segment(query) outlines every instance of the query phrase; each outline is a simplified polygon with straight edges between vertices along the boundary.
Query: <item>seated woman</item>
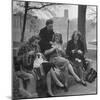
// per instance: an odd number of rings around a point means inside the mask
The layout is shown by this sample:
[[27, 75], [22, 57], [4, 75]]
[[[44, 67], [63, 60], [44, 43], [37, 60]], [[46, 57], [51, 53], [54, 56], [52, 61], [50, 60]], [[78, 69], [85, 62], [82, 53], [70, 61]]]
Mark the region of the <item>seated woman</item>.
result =
[[[63, 56], [65, 55], [65, 53], [62, 43], [62, 38], [61, 34], [55, 34], [53, 42], [54, 41], [55, 41], [53, 45], [55, 45], [57, 47], [56, 50], [58, 56], [54, 58], [58, 60], [57, 62], [61, 62], [62, 59], [63, 61], [66, 60]], [[85, 86], [87, 84], [85, 82], [84, 82], [83, 77], [83, 72], [81, 67], [79, 67], [76, 71], [74, 67], [75, 74], [76, 72], [77, 74], [82, 80]], [[82, 66], [82, 64], [78, 64], [77, 62], [78, 66]], [[60, 65], [60, 63], [57, 64]], [[63, 55], [62, 56], [62, 54], [63, 54]]]
[[[48, 60], [49, 61], [53, 63], [54, 65], [55, 63], [56, 68], [59, 68], [59, 70], [62, 66], [62, 69], [65, 68], [67, 74], [68, 70], [70, 71], [70, 72], [76, 80], [78, 82], [85, 86], [86, 86], [86, 83], [78, 77], [74, 71], [72, 66], [71, 65], [68, 60], [63, 57], [62, 56], [62, 51], [64, 53], [63, 49], [62, 48], [62, 43], [60, 41], [59, 34], [55, 34], [54, 37], [54, 45], [52, 42], [48, 43], [44, 43], [44, 47], [42, 46], [43, 44], [41, 46], [41, 42], [40, 45], [40, 47], [43, 54], [44, 52], [44, 54]], [[48, 85], [47, 85], [49, 93], [53, 94], [51, 88], [51, 81], [50, 83], [51, 77], [52, 76], [53, 74], [55, 78], [56, 76], [55, 80], [57, 77], [57, 76], [55, 72], [57, 71], [52, 70], [52, 73], [54, 73], [50, 76], [51, 75], [47, 75], [50, 77], [47, 79], [48, 81]], [[68, 87], [67, 80], [68, 80], [66, 77], [65, 83], [64, 83], [60, 86], [64, 87], [64, 85], [67, 89]], [[68, 78], [68, 73], [67, 76]], [[61, 83], [63, 82], [58, 82]]]
[[38, 39], [39, 41], [38, 37], [33, 36], [30, 40], [29, 38], [29, 41], [22, 45], [19, 49], [17, 57], [17, 63], [18, 61], [17, 66], [17, 70], [18, 68], [19, 67], [20, 67], [19, 71], [17, 71], [17, 75], [19, 78], [19, 82], [20, 84], [19, 89], [23, 95], [27, 96], [28, 97], [35, 97], [37, 96], [36, 89], [36, 82], [35, 75], [33, 71], [33, 67], [34, 55], [37, 51], [38, 53], [38, 46], [37, 48], [36, 43], [38, 43]]
[[[38, 73], [36, 73], [38, 72], [34, 73], [35, 71], [34, 69], [38, 67], [40, 68], [40, 74], [45, 75], [43, 76], [47, 79], [49, 78], [46, 78], [50, 72], [53, 77], [53, 80], [54, 78], [57, 85], [58, 83], [58, 86], [62, 87], [62, 85], [60, 81], [58, 79], [53, 71], [55, 66], [55, 65], [43, 59], [42, 58], [42, 56], [40, 60], [40, 61], [41, 62], [37, 65], [37, 60], [38, 54], [40, 57], [41, 55], [40, 50], [41, 52], [39, 45], [38, 46], [39, 38], [34, 36], [31, 38], [30, 38], [27, 44], [27, 48], [23, 50], [24, 49], [19, 49], [18, 56], [21, 56], [22, 58], [22, 64], [24, 75], [31, 77], [29, 76], [31, 76], [33, 80], [32, 79], [33, 83], [32, 82], [33, 86], [31, 87], [30, 85], [30, 89], [32, 89], [32, 87], [36, 89], [34, 89], [36, 92], [37, 83], [35, 82], [38, 82], [37, 77], [36, 77]], [[52, 92], [48, 89], [48, 93], [50, 96], [54, 96]], [[48, 80], [47, 82], [47, 87], [48, 85]], [[42, 59], [44, 61], [41, 61]], [[39, 64], [41, 65], [39, 66], [38, 66]]]
[[80, 32], [76, 31], [75, 30], [72, 36], [72, 39], [69, 41], [68, 42], [66, 52], [67, 56], [68, 54], [69, 60], [73, 61], [71, 62], [76, 61], [81, 62], [82, 60], [83, 66], [83, 67], [86, 71], [87, 67], [86, 69], [86, 62], [84, 57], [85, 49], [84, 51], [84, 46], [81, 40], [80, 41], [81, 37]]

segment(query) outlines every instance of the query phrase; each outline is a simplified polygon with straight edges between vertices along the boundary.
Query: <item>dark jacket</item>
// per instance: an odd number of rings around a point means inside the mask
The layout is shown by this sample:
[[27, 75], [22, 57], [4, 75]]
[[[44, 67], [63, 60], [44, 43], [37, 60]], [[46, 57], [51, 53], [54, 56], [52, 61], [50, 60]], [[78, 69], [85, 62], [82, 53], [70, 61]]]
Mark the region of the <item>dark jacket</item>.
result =
[[43, 27], [45, 28], [41, 29], [39, 35], [41, 39], [41, 41], [48, 42], [52, 41], [52, 38], [54, 34], [53, 30], [49, 31], [48, 32], [47, 27]]
[[44, 53], [44, 51], [50, 49], [51, 47], [50, 40], [51, 42], [54, 34], [53, 30], [49, 31], [48, 32], [47, 27], [43, 27], [45, 28], [41, 29], [39, 35], [41, 39], [39, 43], [40, 48], [42, 53]]
[[[72, 49], [73, 51], [76, 47], [73, 41], [74, 40], [70, 40], [67, 45], [66, 53], [68, 56], [70, 60], [71, 58], [71, 60], [75, 58], [75, 57], [72, 52]], [[82, 42], [82, 41], [79, 40], [77, 46], [77, 50], [81, 50], [83, 53], [84, 56], [84, 46]]]

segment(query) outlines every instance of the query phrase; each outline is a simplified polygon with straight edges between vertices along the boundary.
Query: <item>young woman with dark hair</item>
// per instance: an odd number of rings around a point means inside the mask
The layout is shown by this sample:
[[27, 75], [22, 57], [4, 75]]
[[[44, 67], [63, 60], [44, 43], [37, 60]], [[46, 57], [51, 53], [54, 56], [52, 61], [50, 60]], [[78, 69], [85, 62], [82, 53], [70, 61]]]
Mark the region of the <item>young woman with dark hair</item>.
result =
[[72, 34], [72, 39], [69, 41], [68, 42], [67, 46], [66, 53], [68, 56], [69, 60], [73, 61], [78, 60], [78, 61], [82, 61], [84, 70], [88, 69], [87, 68], [86, 65], [85, 61], [86, 63], [84, 56], [85, 52], [83, 42], [81, 40], [81, 35], [79, 31], [74, 31], [73, 36]]

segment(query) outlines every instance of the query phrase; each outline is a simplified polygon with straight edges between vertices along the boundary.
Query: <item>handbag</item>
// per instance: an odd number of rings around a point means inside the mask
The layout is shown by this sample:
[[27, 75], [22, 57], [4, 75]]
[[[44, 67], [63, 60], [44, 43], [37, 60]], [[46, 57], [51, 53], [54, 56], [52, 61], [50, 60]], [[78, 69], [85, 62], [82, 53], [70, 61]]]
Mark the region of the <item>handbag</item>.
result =
[[97, 72], [92, 68], [91, 68], [86, 76], [86, 81], [89, 81], [87, 82], [92, 83], [95, 79], [97, 76]]

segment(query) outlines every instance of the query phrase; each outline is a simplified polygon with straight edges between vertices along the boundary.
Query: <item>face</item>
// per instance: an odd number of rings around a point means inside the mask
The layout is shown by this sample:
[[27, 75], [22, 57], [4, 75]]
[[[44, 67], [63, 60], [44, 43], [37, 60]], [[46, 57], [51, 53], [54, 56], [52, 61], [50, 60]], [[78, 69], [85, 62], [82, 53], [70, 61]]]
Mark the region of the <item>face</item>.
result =
[[53, 30], [53, 24], [49, 24], [48, 26], [47, 24], [47, 29], [49, 30]]
[[55, 36], [55, 41], [58, 42], [60, 41], [60, 37], [59, 36]]
[[37, 38], [34, 42], [35, 45], [38, 45], [39, 40]]
[[77, 31], [74, 36], [74, 40], [76, 40], [76, 42], [79, 38]]

